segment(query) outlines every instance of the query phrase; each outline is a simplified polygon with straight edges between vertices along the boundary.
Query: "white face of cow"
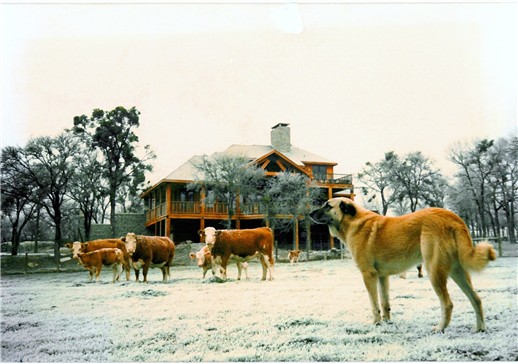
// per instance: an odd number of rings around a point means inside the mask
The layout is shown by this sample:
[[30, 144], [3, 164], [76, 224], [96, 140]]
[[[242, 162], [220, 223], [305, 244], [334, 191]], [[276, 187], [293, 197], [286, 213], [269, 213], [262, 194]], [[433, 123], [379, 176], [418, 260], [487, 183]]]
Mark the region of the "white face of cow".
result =
[[77, 241], [72, 243], [72, 250], [73, 258], [76, 259], [78, 258], [78, 255], [81, 251], [81, 243]]
[[214, 245], [216, 241], [216, 229], [213, 227], [208, 227], [204, 229], [205, 241], [206, 244], [210, 245]]
[[134, 253], [136, 249], [137, 240], [136, 238], [136, 234], [134, 233], [128, 233], [126, 236], [125, 240], [125, 244], [127, 252], [130, 254]]
[[204, 249], [201, 250], [195, 253], [195, 259], [197, 260], [197, 264], [200, 268], [201, 267], [205, 264], [205, 256], [206, 250]]

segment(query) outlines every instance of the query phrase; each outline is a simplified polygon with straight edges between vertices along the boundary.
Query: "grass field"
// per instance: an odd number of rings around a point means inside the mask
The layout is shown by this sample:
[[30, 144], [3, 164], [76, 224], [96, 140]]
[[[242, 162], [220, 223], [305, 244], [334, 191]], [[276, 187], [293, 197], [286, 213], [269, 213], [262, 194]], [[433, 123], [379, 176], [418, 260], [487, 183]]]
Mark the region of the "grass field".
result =
[[452, 322], [444, 334], [433, 333], [432, 328], [440, 318], [439, 303], [426, 277], [420, 280], [412, 270], [405, 279], [391, 277], [392, 322], [372, 326], [369, 301], [359, 273], [351, 260], [342, 260], [303, 262], [298, 265], [276, 264], [274, 282], [259, 281], [261, 269], [257, 262], [250, 263], [249, 280], [236, 281], [237, 269], [233, 266], [229, 268], [229, 281], [222, 284], [211, 278], [201, 280], [201, 270], [195, 266], [173, 267], [171, 283], [163, 284], [159, 269], [152, 270], [149, 284], [122, 281], [111, 285], [111, 269], [103, 270], [101, 283], [89, 283], [88, 272], [54, 273], [2, 276], [1, 361], [6, 362], [32, 361], [47, 362], [107, 362], [120, 361], [187, 362], [206, 361], [446, 361], [514, 361], [518, 360], [517, 257], [510, 257], [491, 262], [486, 270], [473, 276], [473, 283], [483, 302], [488, 330], [484, 333], [474, 333], [475, 315], [467, 299], [451, 280], [449, 286], [454, 306]]

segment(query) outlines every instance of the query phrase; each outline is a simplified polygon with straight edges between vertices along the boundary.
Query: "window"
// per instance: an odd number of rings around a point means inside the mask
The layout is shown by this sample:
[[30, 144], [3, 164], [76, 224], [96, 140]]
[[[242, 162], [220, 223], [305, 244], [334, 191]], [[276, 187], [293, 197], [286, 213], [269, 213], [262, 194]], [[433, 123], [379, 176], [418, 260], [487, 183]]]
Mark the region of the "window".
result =
[[323, 165], [314, 165], [313, 167], [312, 165], [312, 170], [314, 179], [322, 181], [328, 179], [326, 178], [327, 174], [327, 167]]

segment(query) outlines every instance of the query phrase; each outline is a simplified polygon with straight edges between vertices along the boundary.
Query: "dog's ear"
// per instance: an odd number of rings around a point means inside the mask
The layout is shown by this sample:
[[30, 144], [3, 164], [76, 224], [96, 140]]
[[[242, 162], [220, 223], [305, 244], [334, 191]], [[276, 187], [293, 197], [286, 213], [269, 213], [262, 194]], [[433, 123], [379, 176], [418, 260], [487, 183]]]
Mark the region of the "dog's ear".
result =
[[346, 202], [342, 201], [340, 203], [340, 210], [341, 210], [343, 214], [352, 215], [350, 216], [355, 216], [356, 212], [356, 209], [354, 205], [345, 203]]

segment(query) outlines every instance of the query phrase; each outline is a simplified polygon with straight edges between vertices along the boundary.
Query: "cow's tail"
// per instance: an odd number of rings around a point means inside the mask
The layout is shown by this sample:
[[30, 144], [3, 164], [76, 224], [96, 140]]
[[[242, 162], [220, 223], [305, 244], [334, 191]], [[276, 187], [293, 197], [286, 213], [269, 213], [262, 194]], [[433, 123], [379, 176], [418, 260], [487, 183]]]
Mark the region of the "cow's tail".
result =
[[488, 263], [488, 262], [496, 259], [496, 253], [492, 244], [487, 241], [481, 242], [474, 246], [467, 228], [456, 230], [455, 237], [458, 250], [460, 262], [463, 268], [470, 271], [481, 271]]

